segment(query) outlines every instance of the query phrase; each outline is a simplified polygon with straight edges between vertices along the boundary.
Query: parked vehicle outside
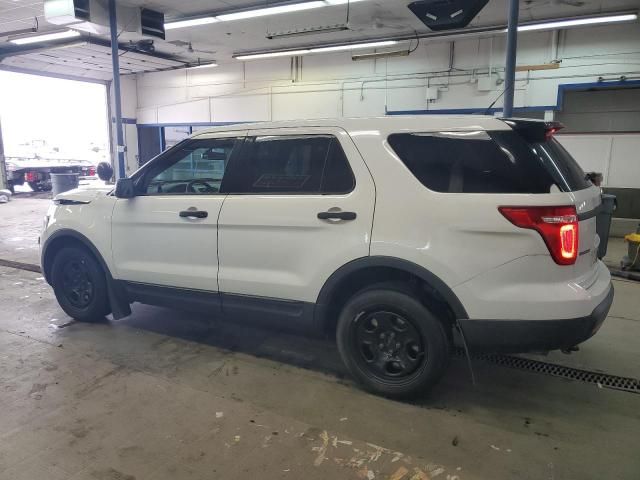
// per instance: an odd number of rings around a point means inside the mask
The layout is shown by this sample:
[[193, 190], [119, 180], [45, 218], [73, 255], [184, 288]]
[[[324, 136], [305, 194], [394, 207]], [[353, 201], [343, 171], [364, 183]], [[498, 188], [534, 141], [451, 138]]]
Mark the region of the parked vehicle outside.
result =
[[37, 159], [14, 158], [9, 157], [6, 159], [8, 182], [11, 191], [15, 191], [15, 186], [23, 186], [26, 182], [33, 191], [50, 191], [52, 187], [50, 173], [78, 173], [81, 179], [92, 179], [96, 178], [96, 167], [91, 162], [84, 160], [58, 160], [35, 158]]
[[112, 313], [116, 319], [130, 314], [131, 302], [197, 309], [235, 319], [249, 318], [335, 337], [341, 357], [352, 375], [370, 391], [399, 398], [414, 395], [431, 388], [445, 372], [452, 347], [463, 338], [472, 351], [520, 352], [568, 349], [592, 337], [603, 323], [614, 297], [609, 272], [597, 256], [596, 214], [600, 205], [600, 191], [552, 136], [558, 124], [477, 116], [394, 117], [244, 124], [201, 131], [158, 156], [113, 189], [75, 190], [58, 196], [47, 214], [41, 240], [42, 269], [64, 311], [78, 320], [91, 321]]

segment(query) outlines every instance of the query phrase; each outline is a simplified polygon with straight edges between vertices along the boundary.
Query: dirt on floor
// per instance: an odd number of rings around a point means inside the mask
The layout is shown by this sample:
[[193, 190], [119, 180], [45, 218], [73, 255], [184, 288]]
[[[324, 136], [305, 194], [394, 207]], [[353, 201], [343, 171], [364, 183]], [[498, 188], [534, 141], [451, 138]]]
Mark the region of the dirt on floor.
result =
[[[454, 356], [445, 378], [428, 395], [411, 402], [398, 402], [364, 393], [345, 373], [333, 340], [304, 337], [241, 323], [229, 323], [225, 318], [134, 304], [131, 317], [90, 324], [75, 323], [61, 311], [41, 274], [0, 266], [0, 480], [48, 480], [279, 479], [442, 480], [639, 479], [640, 395], [598, 385], [510, 368], [475, 359], [472, 363], [478, 385], [473, 386], [464, 358]], [[640, 284], [615, 279], [616, 298], [609, 316], [598, 334], [570, 356], [557, 352], [531, 358], [557, 365], [637, 379], [640, 371]], [[37, 238], [49, 200], [20, 196], [0, 207], [0, 257], [37, 263]]]

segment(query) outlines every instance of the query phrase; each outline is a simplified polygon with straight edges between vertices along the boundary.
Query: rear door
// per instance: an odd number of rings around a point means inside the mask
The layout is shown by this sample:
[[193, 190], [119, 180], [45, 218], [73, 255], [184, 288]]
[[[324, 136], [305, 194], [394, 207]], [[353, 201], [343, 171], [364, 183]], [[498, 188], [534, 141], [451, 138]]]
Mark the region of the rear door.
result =
[[337, 128], [288, 128], [251, 131], [237, 160], [233, 162], [223, 184], [223, 191], [228, 194], [220, 214], [219, 225], [220, 291], [225, 293], [310, 302], [315, 302], [322, 285], [335, 270], [354, 259], [368, 256], [375, 199], [374, 182], [364, 162], [347, 133]]

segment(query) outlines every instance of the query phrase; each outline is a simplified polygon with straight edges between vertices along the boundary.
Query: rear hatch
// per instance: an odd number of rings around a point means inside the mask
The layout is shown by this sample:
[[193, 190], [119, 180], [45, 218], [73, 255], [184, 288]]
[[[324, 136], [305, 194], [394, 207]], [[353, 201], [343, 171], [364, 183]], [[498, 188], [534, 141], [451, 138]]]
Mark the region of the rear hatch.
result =
[[575, 210], [577, 227], [577, 242], [574, 259], [567, 258], [567, 265], [573, 265], [575, 277], [583, 277], [593, 270], [597, 260], [597, 253], [600, 240], [596, 230], [596, 216], [601, 204], [601, 190], [590, 181], [585, 173], [575, 160], [554, 137], [555, 132], [563, 127], [559, 123], [514, 119], [506, 119], [505, 122], [511, 126], [514, 132], [501, 133], [505, 136], [512, 136], [512, 145], [520, 143], [519, 154], [531, 156], [530, 161], [540, 163], [553, 182], [549, 192], [566, 192]]

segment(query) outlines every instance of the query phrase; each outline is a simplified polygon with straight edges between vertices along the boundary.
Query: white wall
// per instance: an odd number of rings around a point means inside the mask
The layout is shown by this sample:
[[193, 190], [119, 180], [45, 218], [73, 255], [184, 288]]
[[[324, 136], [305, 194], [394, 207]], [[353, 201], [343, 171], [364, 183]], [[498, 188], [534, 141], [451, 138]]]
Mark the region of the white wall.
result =
[[[452, 42], [437, 41], [423, 42], [412, 56], [354, 62], [349, 53], [303, 56], [298, 72], [292, 71], [290, 58], [226, 63], [217, 68], [142, 74], [137, 75], [137, 118], [139, 123], [179, 123], [252, 121], [323, 117], [384, 115], [385, 111], [404, 110], [432, 110], [487, 107], [501, 92], [502, 85], [495, 85], [492, 91], [480, 92], [475, 82], [480, 77], [487, 77], [489, 67], [493, 66], [497, 78], [503, 78], [505, 35], [492, 38], [473, 38]], [[615, 81], [622, 75], [640, 80], [640, 25], [635, 24], [572, 29], [560, 33], [557, 57], [563, 60], [559, 69], [518, 73], [515, 106], [555, 106], [559, 84], [597, 82], [599, 77]], [[531, 32], [519, 34], [518, 65], [541, 64], [552, 61], [552, 32]], [[426, 102], [427, 86], [439, 88], [439, 100]], [[450, 71], [449, 62], [452, 44], [454, 48], [454, 61]]]
[[[490, 66], [496, 78], [504, 78], [505, 35], [490, 38], [472, 38], [453, 42], [437, 41], [423, 42], [411, 56], [353, 62], [350, 53], [303, 56], [299, 69], [293, 69], [290, 58], [224, 63], [219, 68], [140, 74], [135, 77], [136, 92], [128, 92], [124, 102], [129, 106], [137, 102], [136, 118], [139, 124], [160, 124], [256, 121], [307, 118], [375, 116], [398, 110], [434, 110], [488, 107], [500, 94], [503, 85], [495, 85], [490, 92], [478, 91], [477, 80], [487, 76]], [[569, 29], [559, 33], [556, 58], [562, 60], [560, 69], [517, 73], [515, 107], [556, 106], [559, 85], [596, 82], [601, 77], [611, 82], [623, 75], [630, 80], [640, 80], [640, 24]], [[627, 146], [628, 139], [608, 139], [584, 135], [574, 138], [566, 135], [561, 139], [587, 170], [602, 171], [609, 186], [640, 186], [640, 174], [630, 153], [639, 151], [637, 145]], [[519, 35], [518, 65], [544, 64], [553, 61], [552, 32], [530, 32]], [[439, 98], [431, 103], [426, 100], [427, 87], [439, 88]], [[453, 47], [453, 65], [449, 65]], [[495, 107], [503, 106], [500, 99]]]
[[603, 186], [626, 188], [640, 188], [640, 161], [638, 161], [638, 152], [640, 152], [640, 134], [565, 134], [556, 137], [578, 162], [585, 171], [594, 171], [603, 173]]

